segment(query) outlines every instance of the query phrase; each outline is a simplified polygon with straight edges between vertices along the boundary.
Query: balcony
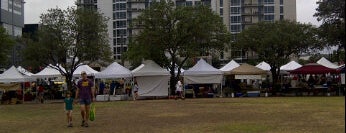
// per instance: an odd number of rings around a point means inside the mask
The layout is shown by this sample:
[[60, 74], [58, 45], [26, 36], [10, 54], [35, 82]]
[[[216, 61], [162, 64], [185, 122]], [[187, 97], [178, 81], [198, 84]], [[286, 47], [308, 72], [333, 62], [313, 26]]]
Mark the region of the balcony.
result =
[[243, 6], [241, 7], [256, 7], [263, 6], [263, 4], [255, 3], [246, 3], [241, 5]]
[[255, 11], [256, 12], [244, 12], [240, 14], [243, 16], [256, 16], [263, 15], [263, 13]]
[[127, 11], [130, 12], [140, 12], [146, 9], [138, 8], [127, 8]]

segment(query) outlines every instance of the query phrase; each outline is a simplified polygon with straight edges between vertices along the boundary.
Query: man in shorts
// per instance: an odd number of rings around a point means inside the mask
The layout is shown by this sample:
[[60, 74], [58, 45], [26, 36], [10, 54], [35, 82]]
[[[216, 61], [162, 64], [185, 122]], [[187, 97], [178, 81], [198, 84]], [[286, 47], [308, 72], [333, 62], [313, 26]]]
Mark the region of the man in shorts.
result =
[[80, 79], [77, 83], [77, 89], [75, 95], [76, 102], [78, 98], [79, 101], [80, 107], [82, 119], [82, 124], [80, 125], [86, 127], [90, 126], [88, 125], [90, 106], [91, 102], [95, 101], [94, 89], [94, 85], [93, 81], [87, 78], [87, 75], [85, 71], [82, 71], [81, 74], [82, 79]]

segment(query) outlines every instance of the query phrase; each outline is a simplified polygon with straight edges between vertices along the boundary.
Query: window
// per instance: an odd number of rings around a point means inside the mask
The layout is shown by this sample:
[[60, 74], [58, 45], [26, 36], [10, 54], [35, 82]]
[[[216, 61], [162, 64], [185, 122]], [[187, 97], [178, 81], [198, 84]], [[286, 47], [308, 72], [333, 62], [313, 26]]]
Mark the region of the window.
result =
[[283, 6], [280, 6], [280, 14], [283, 14], [284, 10]]
[[223, 8], [220, 8], [220, 14], [222, 17], [223, 13]]
[[126, 21], [116, 21], [116, 28], [126, 28]]
[[126, 12], [116, 12], [116, 19], [126, 19]]
[[242, 8], [238, 7], [231, 7], [231, 14], [240, 14], [240, 9]]
[[241, 32], [241, 25], [231, 25], [231, 32]]
[[126, 36], [126, 29], [119, 29], [117, 30], [116, 31], [116, 36], [118, 37], [122, 36]]
[[241, 23], [241, 16], [231, 16], [231, 23]]
[[9, 9], [8, 4], [9, 6], [8, 0], [1, 0], [1, 9], [3, 9], [7, 11], [8, 11], [8, 7]]
[[274, 13], [274, 6], [264, 6], [264, 13]]
[[274, 15], [264, 15], [264, 21], [274, 21]]
[[186, 1], [186, 6], [192, 6], [193, 2], [192, 4], [192, 1]]
[[241, 4], [241, 0], [231, 0], [231, 6], [240, 6]]
[[283, 0], [280, 0], [280, 5], [281, 5], [285, 4], [283, 2]]
[[223, 0], [220, 0], [220, 7], [223, 7]]
[[126, 3], [116, 3], [116, 9], [117, 11], [122, 10], [126, 10]]
[[284, 15], [280, 15], [280, 20], [284, 20]]

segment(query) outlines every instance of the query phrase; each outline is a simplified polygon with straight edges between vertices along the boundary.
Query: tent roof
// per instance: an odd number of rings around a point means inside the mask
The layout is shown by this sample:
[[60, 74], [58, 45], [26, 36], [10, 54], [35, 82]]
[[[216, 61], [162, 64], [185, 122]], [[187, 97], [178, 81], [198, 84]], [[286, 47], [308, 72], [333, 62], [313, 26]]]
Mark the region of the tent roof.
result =
[[113, 63], [106, 67], [106, 69], [105, 69], [100, 72], [95, 74], [95, 77], [98, 78], [121, 78], [132, 77], [132, 74], [130, 70], [124, 67], [116, 62]]
[[231, 61], [221, 68], [219, 70], [223, 71], [224, 72], [230, 71], [234, 69], [235, 68], [240, 66], [236, 61], [232, 60]]
[[256, 67], [266, 71], [269, 71], [271, 68], [269, 64], [263, 61], [262, 62], [256, 65]]
[[339, 68], [339, 66], [338, 66], [326, 59], [327, 58], [322, 57], [321, 59], [316, 62], [317, 63], [326, 67], [334, 69]]
[[333, 73], [337, 73], [337, 70], [336, 69], [332, 69], [316, 63], [311, 63], [304, 65], [301, 67], [297, 69], [290, 71], [290, 73], [295, 74], [318, 74]]
[[216, 74], [220, 74], [221, 76], [222, 72], [222, 71], [218, 69], [215, 68], [209, 64], [203, 59], [200, 59], [194, 66], [189, 69], [184, 71], [184, 75], [201, 75]]
[[96, 73], [100, 73], [89, 66], [87, 65], [82, 65], [80, 66], [73, 72], [73, 76], [81, 76], [81, 72], [84, 71], [85, 71], [87, 75], [95, 75]]
[[248, 64], [246, 63], [243, 64], [236, 68], [230, 71], [230, 74], [239, 75], [259, 75], [266, 74], [266, 71], [256, 67]]
[[303, 66], [298, 63], [294, 61], [290, 61], [290, 62], [280, 67], [280, 70], [288, 71], [297, 69], [298, 68], [302, 67]]
[[[58, 77], [62, 76], [60, 72], [54, 68], [53, 67], [55, 66], [49, 65], [48, 66], [44, 68], [44, 69], [37, 73], [32, 76], [37, 77], [44, 78], [53, 77]], [[65, 69], [61, 67], [63, 70], [64, 72], [65, 70]]]
[[152, 76], [157, 75], [155, 76], [160, 75], [170, 75], [168, 71], [165, 69], [161, 67], [153, 61], [151, 60], [145, 60], [147, 61], [143, 61], [145, 62], [136, 68], [137, 69], [132, 70], [133, 75], [136, 76]]
[[18, 66], [17, 69], [19, 72], [23, 74], [28, 76], [32, 76], [34, 74], [32, 73], [29, 71], [28, 71], [22, 67], [20, 66]]
[[22, 74], [18, 71], [16, 67], [13, 66], [11, 67], [7, 70], [3, 72], [4, 73], [0, 75], [0, 82], [4, 83], [17, 82], [21, 82], [32, 81], [32, 79], [28, 76], [26, 76]]

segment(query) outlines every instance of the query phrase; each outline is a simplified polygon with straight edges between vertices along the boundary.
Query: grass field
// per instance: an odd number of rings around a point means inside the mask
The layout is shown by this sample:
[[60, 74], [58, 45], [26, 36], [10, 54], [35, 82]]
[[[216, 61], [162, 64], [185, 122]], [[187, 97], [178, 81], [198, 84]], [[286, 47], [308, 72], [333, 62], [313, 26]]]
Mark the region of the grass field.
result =
[[345, 97], [271, 97], [269, 98], [224, 98], [202, 99], [170, 100], [150, 100], [128, 101], [102, 102], [96, 102], [96, 120], [89, 123], [89, 128], [80, 127], [81, 119], [78, 106], [76, 105], [73, 113], [74, 123], [74, 127], [68, 129], [62, 103], [4, 105], [0, 105], [0, 132], [23, 132], [27, 133], [66, 132], [87, 132], [98, 133], [105, 132], [130, 133], [136, 132], [159, 133], [279, 133], [345, 133]]

